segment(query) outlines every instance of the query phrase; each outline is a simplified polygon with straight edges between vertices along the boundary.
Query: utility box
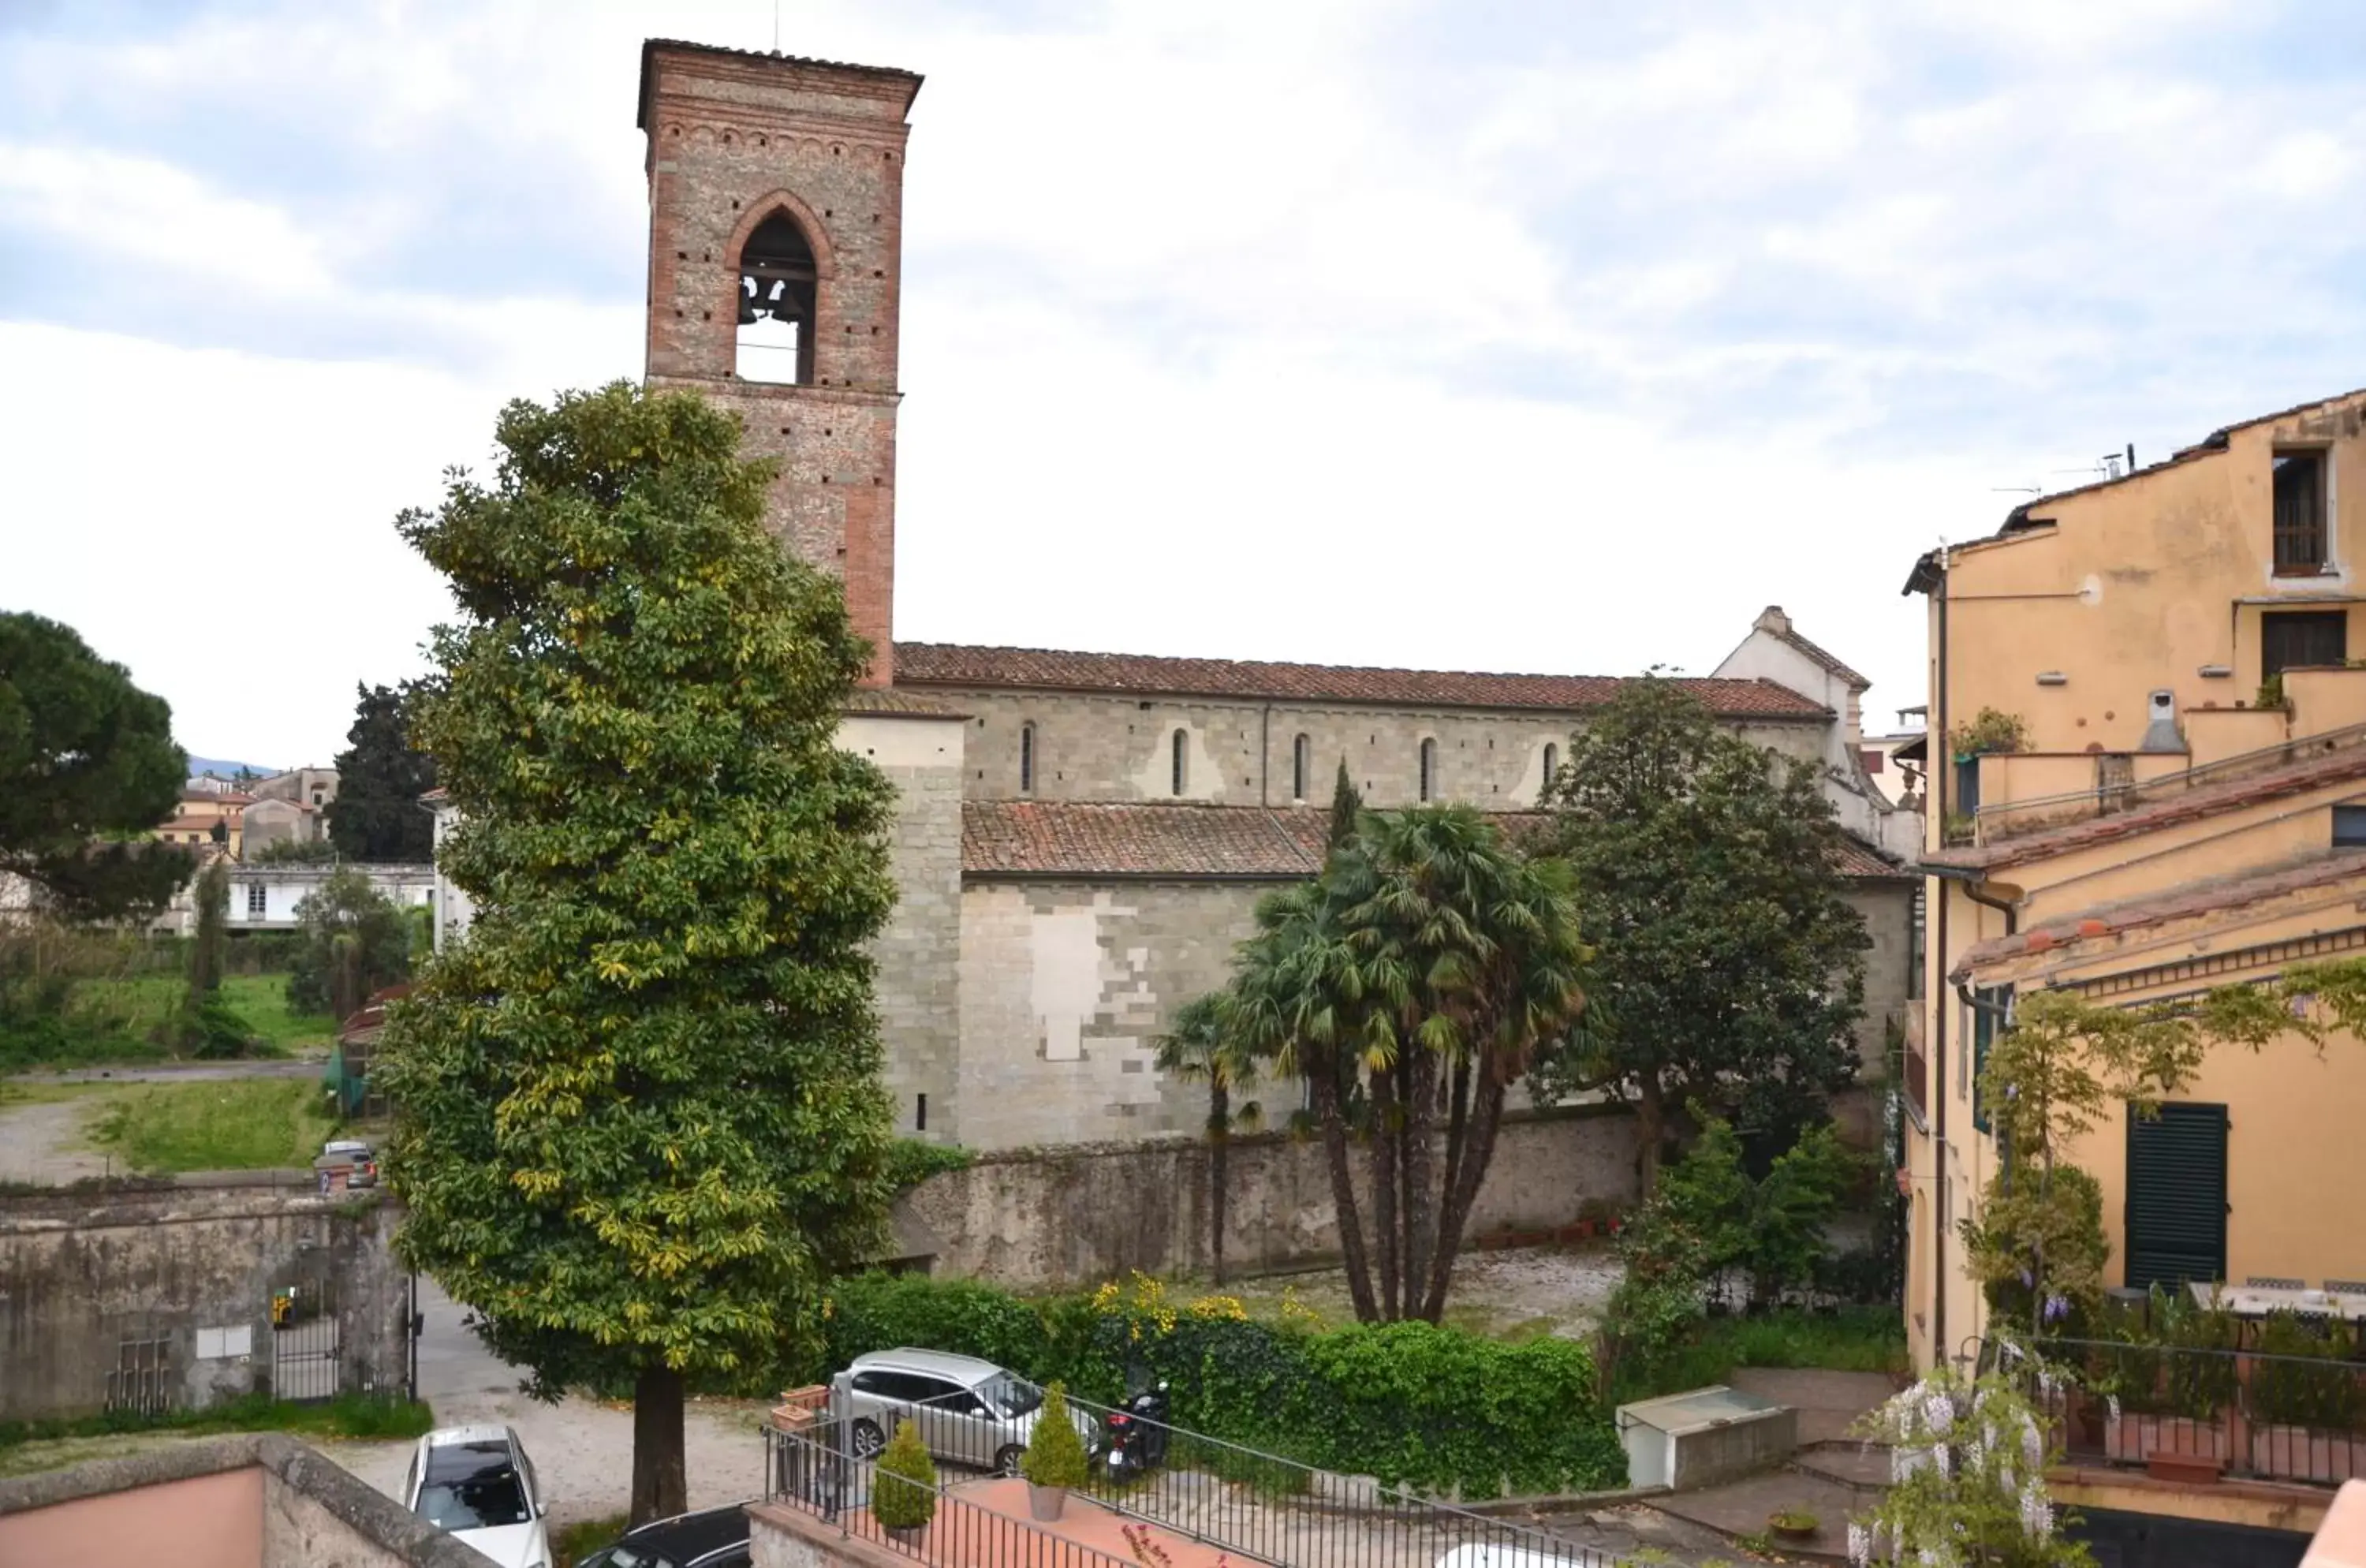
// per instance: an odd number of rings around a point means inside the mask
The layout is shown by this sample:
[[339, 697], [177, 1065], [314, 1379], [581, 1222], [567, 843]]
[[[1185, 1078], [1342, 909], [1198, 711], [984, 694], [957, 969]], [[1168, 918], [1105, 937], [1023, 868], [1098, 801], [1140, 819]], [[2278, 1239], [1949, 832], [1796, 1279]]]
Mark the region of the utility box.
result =
[[1628, 1460], [1629, 1486], [1683, 1490], [1716, 1483], [1782, 1462], [1797, 1447], [1797, 1410], [1722, 1384], [1618, 1406], [1615, 1419]]

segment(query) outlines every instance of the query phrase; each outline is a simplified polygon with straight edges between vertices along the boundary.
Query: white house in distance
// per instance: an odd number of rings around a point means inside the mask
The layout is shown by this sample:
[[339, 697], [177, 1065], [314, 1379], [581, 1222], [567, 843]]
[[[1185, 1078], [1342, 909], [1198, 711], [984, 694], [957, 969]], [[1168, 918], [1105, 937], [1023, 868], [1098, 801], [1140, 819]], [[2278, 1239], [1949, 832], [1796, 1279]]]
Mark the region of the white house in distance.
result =
[[1922, 847], [1923, 819], [1920, 812], [1901, 806], [1869, 775], [1862, 721], [1862, 697], [1871, 682], [1796, 630], [1789, 617], [1778, 605], [1763, 610], [1742, 642], [1710, 673], [1716, 678], [1768, 680], [1821, 703], [1842, 719], [1826, 735], [1824, 795], [1834, 807], [1840, 827], [1904, 865], [1915, 863]]
[[434, 950], [440, 953], [449, 942], [464, 934], [473, 916], [473, 904], [468, 895], [443, 874], [440, 852], [447, 834], [457, 826], [458, 817], [445, 790], [438, 788], [421, 797], [433, 814], [433, 843], [438, 864], [434, 868], [433, 906], [436, 913], [434, 928]]
[[434, 908], [437, 877], [434, 867], [423, 864], [345, 864], [305, 863], [260, 865], [235, 865], [231, 870], [226, 928], [232, 933], [294, 930], [299, 924], [296, 908], [338, 869], [348, 869], [364, 874], [374, 888], [400, 908]]

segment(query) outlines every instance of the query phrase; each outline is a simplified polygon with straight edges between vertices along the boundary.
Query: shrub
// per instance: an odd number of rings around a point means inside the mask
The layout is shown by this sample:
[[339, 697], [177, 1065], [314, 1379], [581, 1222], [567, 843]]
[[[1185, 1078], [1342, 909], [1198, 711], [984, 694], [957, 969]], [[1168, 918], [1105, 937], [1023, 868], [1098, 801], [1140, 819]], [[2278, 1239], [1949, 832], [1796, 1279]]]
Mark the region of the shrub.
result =
[[1317, 1330], [1302, 1323], [1252, 1320], [1230, 1296], [1172, 1301], [1161, 1282], [1143, 1277], [1091, 1293], [1028, 1302], [975, 1282], [873, 1275], [838, 1282], [828, 1302], [826, 1365], [800, 1365], [798, 1381], [818, 1381], [862, 1352], [911, 1345], [975, 1355], [1099, 1404], [1115, 1404], [1132, 1385], [1167, 1380], [1177, 1427], [1311, 1466], [1474, 1499], [1500, 1495], [1505, 1484], [1538, 1492], [1611, 1487], [1624, 1482], [1624, 1457], [1596, 1393], [1593, 1359], [1584, 1345], [1547, 1337], [1515, 1346], [1418, 1323]]
[[1074, 1488], [1083, 1486], [1087, 1475], [1087, 1455], [1070, 1415], [1065, 1383], [1056, 1380], [1049, 1384], [1020, 1463], [1020, 1472], [1032, 1484], [1044, 1487]]
[[973, 1152], [958, 1145], [934, 1144], [912, 1137], [898, 1137], [890, 1145], [887, 1162], [889, 1179], [896, 1192], [905, 1191], [937, 1174], [966, 1168], [973, 1162]]
[[938, 1478], [932, 1461], [912, 1421], [903, 1420], [876, 1464], [872, 1497], [873, 1515], [882, 1527], [893, 1529], [917, 1529], [930, 1523], [936, 1507]]
[[2351, 1329], [2345, 1324], [2280, 1312], [2270, 1315], [2260, 1328], [2258, 1348], [2266, 1358], [2253, 1365], [2252, 1405], [2259, 1423], [2337, 1430], [2356, 1430], [2366, 1409], [2358, 1369], [2351, 1361]]

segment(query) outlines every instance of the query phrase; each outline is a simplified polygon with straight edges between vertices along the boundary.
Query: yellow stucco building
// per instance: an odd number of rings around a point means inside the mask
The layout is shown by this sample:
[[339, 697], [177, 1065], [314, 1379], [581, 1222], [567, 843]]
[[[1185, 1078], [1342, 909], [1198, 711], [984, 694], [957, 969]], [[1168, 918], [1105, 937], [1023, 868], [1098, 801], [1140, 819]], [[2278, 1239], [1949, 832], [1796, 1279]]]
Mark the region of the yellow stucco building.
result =
[[[1917, 1365], [1974, 1355], [1989, 1325], [1955, 1230], [1997, 1170], [1997, 1152], [1971, 1088], [1987, 1043], [2018, 997], [2062, 986], [2116, 1006], [2177, 998], [2231, 982], [2268, 978], [2301, 960], [2366, 954], [2366, 393], [2355, 393], [2234, 424], [2159, 464], [2018, 507], [1995, 536], [1926, 555], [1907, 585], [1930, 600], [1932, 807], [1928, 814], [1926, 1016], [1908, 1067], [1910, 1223], [1906, 1323]], [[2354, 1197], [2366, 1164], [2366, 1048], [2338, 1035], [2320, 1053], [2291, 1037], [2255, 1054], [2222, 1045], [2155, 1121], [2118, 1112], [2075, 1150], [2075, 1162], [2100, 1180], [2113, 1255], [2108, 1283], [2141, 1287], [2191, 1279], [2366, 1280], [2366, 1226]]]

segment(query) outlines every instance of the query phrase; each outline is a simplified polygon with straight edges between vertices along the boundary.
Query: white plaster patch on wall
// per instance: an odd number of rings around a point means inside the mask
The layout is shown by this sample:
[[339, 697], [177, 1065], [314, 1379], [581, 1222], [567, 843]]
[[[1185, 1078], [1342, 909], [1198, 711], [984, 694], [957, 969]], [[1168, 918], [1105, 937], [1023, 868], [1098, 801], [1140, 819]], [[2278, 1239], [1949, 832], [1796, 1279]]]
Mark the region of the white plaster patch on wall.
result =
[[1083, 1027], [1098, 1008], [1101, 984], [1098, 911], [1094, 907], [1034, 912], [1030, 923], [1029, 942], [1031, 1003], [1046, 1061], [1080, 1060]]
[[[1206, 729], [1184, 718], [1178, 717], [1162, 722], [1148, 730], [1149, 751], [1130, 779], [1139, 795], [1144, 798], [1220, 801], [1226, 795], [1224, 771], [1211, 753]], [[1174, 741], [1178, 730], [1184, 737], [1185, 761], [1183, 788], [1178, 797], [1174, 788]]]
[[1567, 740], [1546, 735], [1527, 738], [1527, 758], [1506, 800], [1503, 804], [1503, 809], [1532, 808], [1538, 801], [1545, 784], [1545, 752], [1549, 747], [1557, 759], [1566, 759], [1569, 749]]

